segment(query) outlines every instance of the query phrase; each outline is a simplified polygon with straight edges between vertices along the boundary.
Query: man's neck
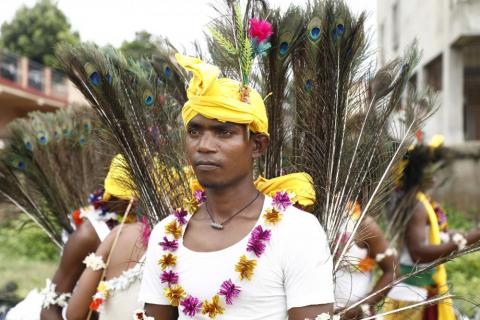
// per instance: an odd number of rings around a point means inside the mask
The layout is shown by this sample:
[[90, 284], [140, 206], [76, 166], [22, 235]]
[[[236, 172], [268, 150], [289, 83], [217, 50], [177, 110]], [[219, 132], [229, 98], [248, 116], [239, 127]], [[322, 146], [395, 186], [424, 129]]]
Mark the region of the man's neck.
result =
[[209, 208], [215, 212], [215, 216], [225, 219], [229, 218], [232, 214], [241, 209], [255, 198], [258, 192], [258, 191], [255, 187], [252, 179], [246, 179], [232, 186], [216, 189], [206, 189], [206, 194]]

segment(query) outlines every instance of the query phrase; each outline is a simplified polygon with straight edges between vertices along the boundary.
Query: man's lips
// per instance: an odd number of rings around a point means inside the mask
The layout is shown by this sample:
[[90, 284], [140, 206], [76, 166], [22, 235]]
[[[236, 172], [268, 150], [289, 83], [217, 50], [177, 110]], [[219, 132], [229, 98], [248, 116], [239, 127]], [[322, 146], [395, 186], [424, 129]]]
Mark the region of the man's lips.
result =
[[198, 162], [194, 162], [194, 166], [199, 170], [204, 171], [211, 171], [220, 168], [220, 165], [214, 162], [208, 161], [196, 161]]

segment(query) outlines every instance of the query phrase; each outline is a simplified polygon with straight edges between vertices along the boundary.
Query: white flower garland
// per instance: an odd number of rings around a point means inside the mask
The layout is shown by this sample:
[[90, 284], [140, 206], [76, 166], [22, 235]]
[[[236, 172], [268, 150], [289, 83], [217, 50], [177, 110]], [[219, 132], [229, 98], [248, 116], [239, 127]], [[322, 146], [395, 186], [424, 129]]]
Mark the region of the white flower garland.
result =
[[105, 281], [105, 285], [108, 287], [109, 295], [112, 296], [114, 291], [123, 291], [127, 289], [136, 281], [142, 277], [143, 273], [143, 263], [138, 263], [135, 267], [127, 270], [123, 271], [121, 275], [117, 277], [111, 279], [107, 281]]
[[83, 261], [87, 268], [91, 268], [94, 271], [98, 271], [107, 267], [101, 256], [96, 256], [95, 253], [90, 253]]
[[459, 233], [457, 233], [452, 236], [452, 241], [458, 248], [458, 250], [462, 250], [466, 247], [467, 243], [467, 241], [463, 235]]
[[378, 253], [375, 257], [375, 261], [378, 263], [382, 261], [387, 257], [393, 256], [397, 256], [397, 250], [394, 248], [387, 248], [385, 252], [383, 253]]
[[43, 296], [42, 308], [45, 309], [49, 309], [49, 307], [53, 305], [57, 305], [61, 307], [65, 307], [67, 304], [68, 300], [71, 296], [71, 293], [64, 293], [58, 294], [55, 292], [56, 286], [50, 279], [46, 279], [46, 284], [45, 288], [39, 293]]

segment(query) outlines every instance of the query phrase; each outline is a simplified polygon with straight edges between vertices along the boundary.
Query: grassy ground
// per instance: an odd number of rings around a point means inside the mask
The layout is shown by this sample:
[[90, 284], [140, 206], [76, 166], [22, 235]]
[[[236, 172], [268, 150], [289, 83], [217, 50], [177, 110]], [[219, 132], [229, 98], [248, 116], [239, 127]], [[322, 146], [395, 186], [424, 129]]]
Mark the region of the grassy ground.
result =
[[0, 291], [7, 283], [14, 282], [18, 285], [18, 289], [15, 294], [20, 297], [24, 297], [32, 288], [44, 288], [46, 278], [51, 278], [56, 267], [59, 251], [43, 233], [40, 229], [31, 223], [22, 219], [11, 219], [3, 217], [0, 221]]

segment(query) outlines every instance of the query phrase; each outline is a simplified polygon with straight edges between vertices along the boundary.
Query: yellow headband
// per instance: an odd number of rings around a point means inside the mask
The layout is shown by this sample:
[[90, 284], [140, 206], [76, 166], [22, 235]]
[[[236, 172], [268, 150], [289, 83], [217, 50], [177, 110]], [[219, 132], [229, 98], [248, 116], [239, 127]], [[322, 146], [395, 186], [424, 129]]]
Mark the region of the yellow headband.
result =
[[268, 120], [264, 103], [260, 95], [256, 90], [249, 88], [249, 103], [241, 102], [240, 97], [241, 83], [227, 78], [218, 79], [220, 72], [218, 67], [205, 63], [198, 58], [188, 57], [177, 53], [175, 56], [179, 64], [185, 69], [193, 73], [193, 77], [190, 82], [187, 92], [188, 100], [185, 104], [182, 110], [182, 116], [185, 127], [195, 116], [200, 115], [210, 119], [215, 119], [222, 122], [228, 122], [247, 125], [252, 132], [261, 133], [268, 135]]
[[131, 187], [132, 183], [133, 184], [125, 171], [128, 166], [124, 158], [121, 154], [118, 154], [112, 159], [109, 170], [104, 182], [104, 190], [103, 200], [107, 201], [113, 196], [123, 200], [131, 200], [134, 196], [134, 191]]

